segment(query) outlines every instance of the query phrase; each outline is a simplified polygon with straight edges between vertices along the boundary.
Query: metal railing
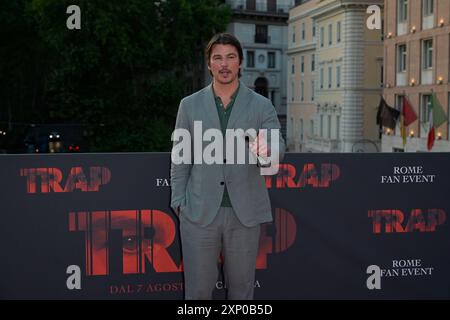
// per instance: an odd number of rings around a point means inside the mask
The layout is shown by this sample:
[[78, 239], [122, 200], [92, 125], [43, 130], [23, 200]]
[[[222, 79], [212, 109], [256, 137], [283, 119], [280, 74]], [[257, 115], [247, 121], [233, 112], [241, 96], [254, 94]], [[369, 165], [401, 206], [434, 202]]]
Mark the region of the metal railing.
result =
[[322, 152], [340, 152], [341, 148], [341, 145], [340, 140], [336, 140], [332, 139], [332, 140], [327, 139], [318, 137], [317, 136], [311, 137], [312, 136], [307, 136], [305, 146], [307, 149], [311, 149]]
[[279, 1], [273, 0], [226, 0], [226, 2], [232, 9], [236, 11], [259, 12], [263, 12], [283, 14], [288, 14], [290, 9], [294, 6], [287, 4], [283, 3], [279, 3]]
[[257, 43], [262, 43], [269, 44], [271, 43], [270, 38], [271, 37], [266, 34], [255, 34], [254, 37], [254, 42]]

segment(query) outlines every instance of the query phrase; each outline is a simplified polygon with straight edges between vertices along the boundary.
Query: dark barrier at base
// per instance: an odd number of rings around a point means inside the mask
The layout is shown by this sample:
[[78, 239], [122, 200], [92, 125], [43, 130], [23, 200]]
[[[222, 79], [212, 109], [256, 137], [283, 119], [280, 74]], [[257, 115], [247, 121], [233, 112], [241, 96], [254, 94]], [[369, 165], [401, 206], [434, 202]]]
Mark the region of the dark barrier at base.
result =
[[[397, 299], [450, 298], [450, 235], [448, 215], [450, 211], [450, 154], [287, 154], [278, 174], [266, 179], [272, 202], [274, 223], [262, 227], [255, 285], [255, 299]], [[170, 155], [166, 153], [146, 154], [8, 155], [0, 156], [1, 183], [0, 264], [0, 299], [34, 298], [81, 299], [93, 298], [112, 299], [183, 299], [182, 263], [178, 233], [178, 220], [169, 208], [170, 190], [169, 177]], [[219, 277], [214, 297], [223, 298], [225, 285]]]

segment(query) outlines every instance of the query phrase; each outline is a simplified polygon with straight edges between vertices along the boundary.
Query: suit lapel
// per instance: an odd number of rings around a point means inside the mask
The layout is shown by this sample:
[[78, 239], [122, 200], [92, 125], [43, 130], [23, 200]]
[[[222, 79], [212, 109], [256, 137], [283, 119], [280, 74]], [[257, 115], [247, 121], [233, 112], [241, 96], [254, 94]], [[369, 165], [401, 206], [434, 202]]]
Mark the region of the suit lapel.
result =
[[213, 90], [212, 89], [212, 84], [210, 84], [210, 85], [206, 87], [205, 93], [203, 97], [203, 101], [202, 105], [204, 109], [204, 115], [205, 113], [211, 122], [212, 126], [210, 127], [219, 129], [221, 128], [220, 121], [216, 107]]
[[251, 95], [250, 89], [245, 86], [241, 81], [240, 83], [240, 88], [232, 109], [229, 121], [228, 122], [227, 128], [234, 128], [234, 125], [237, 120], [238, 119], [242, 117], [244, 113], [247, 109], [248, 111], [247, 106], [250, 101]]

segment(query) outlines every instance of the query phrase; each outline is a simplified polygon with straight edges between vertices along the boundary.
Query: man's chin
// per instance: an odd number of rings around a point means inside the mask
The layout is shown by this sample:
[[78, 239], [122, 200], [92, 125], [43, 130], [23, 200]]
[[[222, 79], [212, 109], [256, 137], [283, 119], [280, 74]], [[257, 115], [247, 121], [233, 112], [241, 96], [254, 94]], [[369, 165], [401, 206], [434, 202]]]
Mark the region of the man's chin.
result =
[[235, 78], [225, 79], [220, 79], [219, 77], [218, 82], [223, 85], [227, 85], [232, 83], [236, 80]]

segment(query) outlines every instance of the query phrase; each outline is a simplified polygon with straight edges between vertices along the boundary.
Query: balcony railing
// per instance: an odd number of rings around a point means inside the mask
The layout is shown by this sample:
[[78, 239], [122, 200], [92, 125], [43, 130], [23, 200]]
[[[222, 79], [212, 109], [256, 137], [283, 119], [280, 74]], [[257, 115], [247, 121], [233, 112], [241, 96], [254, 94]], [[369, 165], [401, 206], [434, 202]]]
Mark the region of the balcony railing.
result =
[[269, 36], [265, 34], [255, 34], [254, 38], [254, 42], [257, 43], [261, 43], [270, 44], [270, 36]]
[[280, 4], [275, 0], [226, 0], [226, 2], [234, 11], [249, 12], [264, 12], [278, 14], [285, 14], [287, 15], [292, 7], [291, 5], [284, 4]]
[[341, 146], [340, 140], [332, 140], [321, 138], [316, 136], [312, 137], [308, 135], [306, 141], [305, 145], [306, 149], [318, 151], [316, 152], [340, 152]]

